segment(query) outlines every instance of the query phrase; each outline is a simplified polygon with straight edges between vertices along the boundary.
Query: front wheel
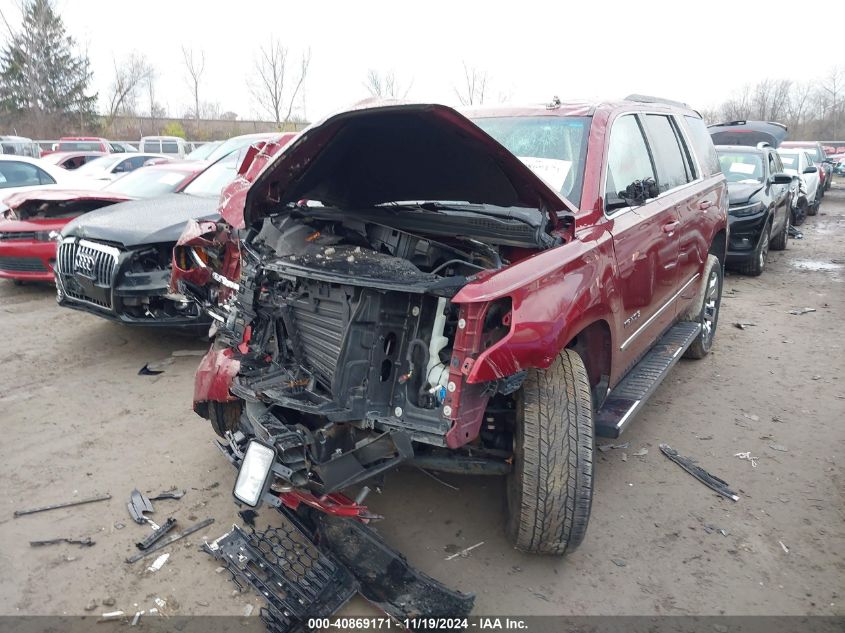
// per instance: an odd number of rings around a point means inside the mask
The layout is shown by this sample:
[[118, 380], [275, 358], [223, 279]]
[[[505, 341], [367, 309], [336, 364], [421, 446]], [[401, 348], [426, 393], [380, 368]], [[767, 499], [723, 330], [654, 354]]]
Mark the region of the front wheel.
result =
[[707, 355], [712, 347], [718, 320], [721, 301], [723, 278], [721, 261], [714, 255], [709, 255], [705, 264], [702, 284], [697, 295], [688, 312], [683, 316], [682, 320], [701, 323], [701, 331], [694, 341], [687, 349], [684, 358], [700, 359]]
[[785, 215], [783, 227], [776, 236], [773, 237], [770, 246], [772, 250], [785, 250], [787, 246], [789, 235], [789, 230], [791, 217], [791, 213], [787, 211]]
[[517, 549], [531, 553], [561, 555], [575, 550], [584, 538], [591, 510], [593, 486], [594, 426], [591, 391], [586, 369], [580, 356], [571, 350], [566, 349], [559, 353], [551, 366], [545, 370], [531, 369], [520, 392], [518, 406], [519, 415], [514, 436], [514, 469], [507, 482], [507, 535]]
[[750, 276], [760, 276], [764, 271], [768, 254], [772, 226], [770, 222], [764, 229], [759, 241], [751, 257], [738, 267], [738, 271], [742, 274]]

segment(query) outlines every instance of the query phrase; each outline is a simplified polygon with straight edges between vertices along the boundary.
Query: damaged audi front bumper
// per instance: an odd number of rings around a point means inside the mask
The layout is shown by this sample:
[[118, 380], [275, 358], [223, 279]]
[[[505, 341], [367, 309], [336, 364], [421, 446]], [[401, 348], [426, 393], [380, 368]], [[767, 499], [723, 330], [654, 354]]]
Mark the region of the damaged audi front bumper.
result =
[[62, 306], [87, 312], [114, 321], [132, 325], [184, 328], [208, 327], [210, 320], [198, 306], [179, 293], [174, 293], [169, 290], [170, 274], [167, 260], [172, 244], [152, 245], [129, 249], [122, 248], [118, 245], [69, 236], [62, 239], [59, 244], [55, 270], [58, 303]]

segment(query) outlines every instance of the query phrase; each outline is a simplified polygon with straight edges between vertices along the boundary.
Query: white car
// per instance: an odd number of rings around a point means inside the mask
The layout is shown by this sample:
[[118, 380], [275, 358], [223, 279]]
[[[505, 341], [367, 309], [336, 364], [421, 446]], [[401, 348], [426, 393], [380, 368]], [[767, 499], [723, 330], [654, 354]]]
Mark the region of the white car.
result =
[[799, 176], [805, 185], [808, 205], [808, 215], [816, 215], [820, 204], [820, 180], [819, 169], [807, 152], [799, 148], [779, 148], [777, 151], [783, 164], [785, 173]]
[[81, 166], [74, 171], [74, 175], [85, 181], [86, 187], [99, 189], [119, 177], [147, 164], [154, 164], [158, 162], [168, 162], [173, 158], [162, 154], [134, 152], [136, 153], [111, 153], [92, 160]]
[[5, 209], [2, 200], [9, 195], [16, 192], [54, 186], [75, 187], [79, 182], [74, 173], [57, 166], [38, 159], [15, 155], [0, 155], [0, 210]]

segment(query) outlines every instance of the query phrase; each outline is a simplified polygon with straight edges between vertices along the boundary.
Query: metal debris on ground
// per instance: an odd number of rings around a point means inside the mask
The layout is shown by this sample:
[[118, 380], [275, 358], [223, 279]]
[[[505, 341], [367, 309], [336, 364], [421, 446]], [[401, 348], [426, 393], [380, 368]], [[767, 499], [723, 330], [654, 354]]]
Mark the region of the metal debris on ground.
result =
[[147, 512], [153, 513], [152, 501], [135, 488], [130, 495], [130, 500], [127, 506], [130, 515], [135, 522], [142, 525], [151, 521], [143, 514]]
[[611, 562], [615, 565], [619, 567], [625, 567], [627, 562], [621, 559], [611, 559]]
[[186, 490], [179, 490], [174, 487], [169, 490], [162, 492], [155, 496], [149, 498], [150, 501], [154, 501], [170, 499], [175, 500], [181, 499], [186, 493]]
[[95, 542], [89, 536], [81, 539], [65, 538], [58, 538], [46, 540], [40, 540], [30, 541], [30, 546], [36, 546], [34, 547], [60, 544], [75, 544], [89, 547], [95, 545]]
[[757, 468], [757, 463], [758, 457], [752, 456], [750, 450], [745, 452], [740, 452], [735, 454], [734, 456], [744, 460], [750, 461], [753, 468]]
[[116, 611], [112, 612], [103, 613], [100, 618], [100, 621], [107, 621], [119, 619], [124, 616], [124, 611]]
[[783, 549], [784, 553], [789, 553], [789, 549], [783, 542], [779, 540], [778, 542], [781, 548]]
[[789, 314], [796, 315], [802, 315], [808, 313], [816, 312], [817, 310], [813, 308], [805, 307], [806, 308], [796, 309], [789, 311]]
[[162, 370], [154, 370], [149, 368], [149, 363], [147, 363], [138, 371], [138, 375], [155, 376], [165, 372]]
[[768, 445], [770, 449], [781, 452], [788, 452], [788, 448], [780, 444], [773, 443]]
[[735, 322], [733, 325], [737, 328], [743, 330], [744, 330], [748, 327], [756, 326], [756, 323], [750, 322]]
[[243, 614], [244, 617], [250, 617], [255, 607], [251, 604], [249, 604], [244, 607]]
[[648, 454], [648, 448], [642, 447], [637, 451], [632, 454], [633, 456], [640, 457], [644, 456]]
[[164, 539], [147, 550], [139, 553], [127, 558], [126, 562], [130, 564], [134, 563], [149, 555], [166, 547], [173, 543], [214, 523], [214, 518], [208, 518]]
[[146, 550], [162, 538], [176, 525], [176, 518], [170, 517], [157, 529], [156, 529], [146, 537], [140, 541], [136, 543], [136, 547], [141, 550]]
[[483, 541], [471, 546], [470, 546], [451, 555], [446, 557], [445, 560], [448, 561], [458, 557], [466, 558], [469, 552], [479, 547], [485, 543]]
[[735, 501], [739, 501], [739, 496], [729, 488], [729, 484], [723, 480], [711, 474], [696, 464], [692, 458], [681, 456], [677, 451], [666, 444], [660, 444], [659, 448], [664, 455], [687, 472], [720, 495]]
[[130, 626], [135, 626], [139, 623], [140, 618], [144, 613], [144, 611], [137, 611], [134, 615], [132, 620], [130, 624]]
[[96, 502], [103, 501], [111, 499], [111, 495], [108, 493], [91, 497], [79, 500], [54, 504], [49, 505], [25, 510], [16, 510], [14, 513], [14, 517], [22, 516], [41, 512], [70, 507]]
[[170, 557], [170, 553], [165, 553], [156, 558], [156, 559], [147, 569], [147, 571], [156, 572], [160, 570]]
[[602, 452], [606, 452], [612, 449], [625, 449], [629, 448], [631, 442], [627, 442], [619, 444], [606, 444], [598, 445], [598, 449]]

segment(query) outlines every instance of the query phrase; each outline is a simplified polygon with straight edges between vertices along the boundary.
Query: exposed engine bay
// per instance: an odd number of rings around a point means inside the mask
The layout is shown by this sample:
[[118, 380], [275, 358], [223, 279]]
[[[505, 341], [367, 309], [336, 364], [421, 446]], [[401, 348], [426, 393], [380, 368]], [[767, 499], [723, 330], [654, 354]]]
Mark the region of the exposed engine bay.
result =
[[[228, 348], [240, 365], [229, 390], [238, 399], [228, 403], [200, 403], [197, 412], [211, 419], [217, 432], [228, 437], [232, 451], [239, 452], [244, 440], [252, 437], [275, 448], [278, 462], [273, 471], [280, 491], [293, 487], [324, 496], [372, 478], [409, 459], [437, 455], [437, 447], [464, 448], [465, 455], [494, 457], [503, 467], [510, 454], [514, 393], [519, 387], [525, 372], [485, 384], [463, 384], [454, 345], [462, 337], [482, 350], [504, 337], [510, 329], [510, 299], [491, 302], [474, 315], [478, 323], [468, 323], [450, 298], [477, 275], [496, 270], [553, 243], [540, 221], [533, 225], [524, 219], [469, 213], [448, 214], [398, 206], [351, 212], [301, 205], [292, 212], [267, 217], [240, 242], [240, 279], [220, 288], [231, 295], [216, 310], [217, 348]], [[224, 255], [206, 247], [201, 262], [196, 252], [175, 254], [180, 266], [189, 266], [188, 259], [207, 268]], [[466, 416], [473, 418], [473, 428], [450, 440], [449, 433], [456, 427], [459, 396]], [[213, 312], [216, 302], [207, 289], [182, 282], [195, 295], [204, 292], [204, 305]], [[473, 237], [463, 236], [470, 224]]]

